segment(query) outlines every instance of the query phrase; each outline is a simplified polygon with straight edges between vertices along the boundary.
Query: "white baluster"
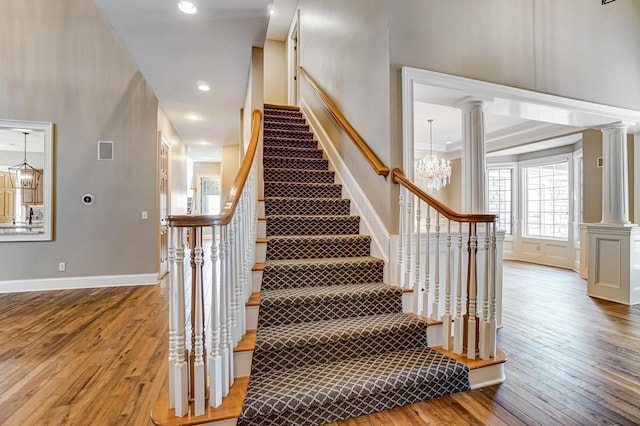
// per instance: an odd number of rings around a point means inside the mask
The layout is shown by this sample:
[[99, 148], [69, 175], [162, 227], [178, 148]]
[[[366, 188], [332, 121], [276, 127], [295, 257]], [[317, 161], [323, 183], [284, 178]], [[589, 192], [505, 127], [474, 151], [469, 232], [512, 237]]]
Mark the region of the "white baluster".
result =
[[244, 212], [242, 197], [238, 204], [236, 214], [233, 221], [233, 225], [235, 229], [236, 239], [235, 247], [236, 269], [237, 278], [236, 279], [236, 295], [235, 299], [237, 300], [236, 313], [236, 323], [234, 341], [234, 348], [238, 344], [244, 334], [244, 309], [245, 305], [244, 290], [246, 278], [244, 275], [244, 255], [242, 248], [243, 239], [241, 222]]
[[[232, 267], [233, 263], [232, 260], [233, 254], [231, 250], [231, 242], [229, 237], [225, 240], [225, 251], [227, 255], [225, 262], [227, 273], [225, 274], [226, 280], [224, 288], [225, 292], [225, 305], [227, 312], [227, 325], [224, 338], [226, 342], [227, 353], [226, 354], [228, 370], [225, 372], [229, 388], [234, 384], [234, 359], [233, 352], [234, 344], [233, 340], [234, 330], [232, 304], [233, 294], [234, 271]], [[230, 224], [224, 227], [227, 231], [227, 238], [229, 236]]]
[[489, 327], [490, 331], [489, 348], [489, 354], [490, 358], [496, 358], [497, 340], [496, 303], [496, 294], [497, 272], [497, 248], [496, 244], [497, 218], [493, 223], [492, 229], [491, 246], [491, 273], [490, 296], [490, 308]]
[[399, 229], [398, 252], [398, 268], [399, 282], [402, 288], [404, 285], [404, 279], [403, 266], [404, 259], [403, 255], [404, 245], [404, 218], [405, 214], [404, 207], [404, 198], [402, 194], [403, 189], [401, 188], [401, 193], [399, 196], [399, 200], [400, 220]]
[[463, 268], [462, 267], [463, 258], [462, 237], [462, 223], [458, 223], [458, 260], [456, 294], [456, 313], [454, 321], [454, 329], [453, 333], [454, 345], [454, 353], [459, 354], [463, 353], [464, 324], [462, 296], [463, 292], [462, 279]]
[[476, 359], [476, 348], [477, 344], [476, 339], [476, 328], [477, 324], [476, 317], [477, 289], [477, 225], [474, 223], [470, 223], [469, 250], [469, 262], [468, 285], [468, 303], [467, 334], [467, 359]]
[[193, 349], [195, 357], [193, 369], [193, 384], [194, 414], [197, 416], [204, 414], [205, 410], [205, 380], [204, 345], [203, 336], [204, 332], [203, 325], [204, 318], [203, 311], [203, 294], [202, 271], [203, 259], [202, 236], [202, 228], [195, 228], [194, 236], [195, 236], [194, 258], [195, 264], [195, 287], [192, 296], [194, 300], [193, 304], [194, 308], [194, 328], [195, 340]]
[[173, 367], [177, 359], [177, 330], [178, 326], [175, 321], [176, 317], [177, 293], [175, 295], [173, 290], [177, 288], [177, 282], [180, 278], [178, 275], [178, 269], [176, 255], [176, 248], [177, 232], [182, 232], [181, 228], [170, 227], [170, 243], [168, 251], [168, 259], [170, 266], [170, 287], [169, 310], [169, 354], [168, 361], [169, 369], [168, 373], [169, 389], [169, 408], [175, 408], [175, 393], [174, 389], [176, 385]]
[[436, 241], [435, 258], [434, 291], [434, 295], [432, 311], [432, 320], [436, 321], [440, 319], [439, 309], [440, 299], [440, 213], [436, 211], [435, 237]]
[[447, 253], [447, 262], [445, 280], [445, 310], [442, 318], [443, 324], [443, 348], [446, 350], [450, 350], [452, 346], [451, 335], [451, 320], [452, 322], [451, 313], [451, 220], [447, 220], [447, 233], [445, 242]]
[[425, 318], [429, 318], [429, 300], [431, 272], [430, 269], [430, 256], [431, 252], [430, 247], [431, 238], [430, 234], [431, 224], [431, 207], [427, 204], [427, 210], [425, 215], [426, 235], [426, 242], [424, 258], [424, 282], [423, 295], [422, 316]]
[[413, 215], [411, 198], [408, 198], [406, 203], [407, 213], [406, 229], [405, 230], [407, 240], [407, 244], [405, 245], [406, 251], [406, 262], [404, 282], [404, 288], [410, 288], [411, 284], [411, 271], [413, 267], [412, 250], [412, 241]]
[[421, 231], [420, 227], [421, 223], [421, 200], [417, 197], [416, 214], [416, 234], [415, 265], [413, 291], [413, 304], [414, 302], [413, 310], [415, 314], [419, 314], [419, 298], [421, 286], [420, 285], [420, 261], [421, 239]]
[[490, 271], [491, 265], [490, 261], [491, 257], [490, 248], [490, 223], [485, 223], [484, 249], [485, 261], [483, 283], [482, 306], [479, 335], [479, 357], [484, 360], [489, 359], [490, 357], [490, 331], [489, 327], [490, 307]]
[[238, 344], [237, 333], [237, 326], [239, 310], [238, 289], [239, 283], [238, 264], [237, 241], [236, 235], [237, 227], [237, 216], [234, 216], [228, 226], [229, 238], [229, 246], [230, 246], [228, 259], [229, 263], [229, 276], [230, 280], [229, 284], [230, 298], [230, 324], [231, 348], [235, 348]]
[[188, 366], [186, 358], [185, 331], [185, 302], [184, 279], [184, 251], [183, 230], [179, 228], [174, 228], [173, 230], [176, 242], [176, 251], [175, 272], [172, 276], [176, 277], [175, 281], [172, 280], [171, 290], [172, 298], [174, 302], [174, 316], [173, 320], [176, 331], [176, 358], [172, 367], [174, 384], [173, 394], [175, 412], [175, 416], [182, 417], [187, 414], [188, 410], [189, 397], [188, 390]]
[[210, 324], [210, 338], [209, 375], [209, 405], [215, 408], [220, 406], [222, 402], [222, 360], [220, 352], [220, 288], [219, 275], [217, 270], [218, 266], [218, 245], [216, 235], [216, 226], [212, 226], [212, 233], [211, 258], [211, 301]]
[[229, 365], [230, 352], [232, 352], [229, 346], [229, 280], [229, 276], [228, 253], [227, 226], [221, 227], [220, 252], [220, 311], [221, 331], [220, 354], [222, 361], [222, 397], [227, 396], [230, 386], [229, 377], [230, 363]]

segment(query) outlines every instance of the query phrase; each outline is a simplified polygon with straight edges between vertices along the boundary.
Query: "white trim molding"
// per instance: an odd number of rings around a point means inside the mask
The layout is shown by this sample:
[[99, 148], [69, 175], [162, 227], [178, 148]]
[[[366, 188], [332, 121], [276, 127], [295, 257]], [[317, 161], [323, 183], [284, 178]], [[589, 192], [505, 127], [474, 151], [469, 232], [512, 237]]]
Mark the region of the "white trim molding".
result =
[[52, 278], [0, 281], [0, 293], [14, 293], [34, 291], [42, 291], [109, 287], [115, 287], [149, 285], [154, 285], [158, 283], [158, 277], [156, 271], [155, 273], [124, 275], [92, 276], [78, 277]]

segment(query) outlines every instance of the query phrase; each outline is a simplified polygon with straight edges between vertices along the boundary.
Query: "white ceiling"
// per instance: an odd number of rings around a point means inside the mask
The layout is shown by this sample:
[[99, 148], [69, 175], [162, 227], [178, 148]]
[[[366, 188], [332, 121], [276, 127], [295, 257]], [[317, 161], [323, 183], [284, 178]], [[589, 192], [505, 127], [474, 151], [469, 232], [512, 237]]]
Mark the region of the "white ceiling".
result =
[[[193, 0], [199, 11], [193, 15], [186, 15], [177, 9], [178, 0], [94, 0], [157, 97], [161, 106], [188, 149], [194, 161], [221, 161], [221, 146], [239, 143], [240, 131], [239, 112], [244, 103], [249, 71], [251, 50], [252, 46], [263, 47], [270, 18], [269, 11], [272, 5], [279, 11], [271, 18], [274, 22], [274, 38], [284, 39], [296, 2], [292, 0], [220, 0]], [[208, 93], [197, 90], [198, 82], [205, 82], [212, 88]], [[201, 118], [193, 121], [186, 117], [194, 113]]]
[[[25, 148], [25, 136], [23, 132], [18, 129], [4, 128], [0, 127], [0, 151], [18, 151], [23, 152]], [[42, 131], [33, 130], [27, 134], [26, 143], [27, 152], [44, 152], [44, 132]]]

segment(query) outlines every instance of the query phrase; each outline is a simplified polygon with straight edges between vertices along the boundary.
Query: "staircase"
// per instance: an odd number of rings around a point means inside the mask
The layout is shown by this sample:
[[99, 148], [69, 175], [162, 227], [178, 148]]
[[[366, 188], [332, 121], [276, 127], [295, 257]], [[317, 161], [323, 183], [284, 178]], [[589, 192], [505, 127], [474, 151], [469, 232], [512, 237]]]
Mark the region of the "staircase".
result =
[[342, 191], [300, 112], [289, 108], [264, 107], [264, 204], [266, 218], [267, 249], [261, 288], [257, 335], [248, 388], [238, 425], [318, 425], [388, 409], [469, 389], [469, 369], [464, 365], [428, 347], [426, 323], [415, 316], [402, 313], [402, 289], [383, 283], [383, 261], [370, 255], [371, 237], [359, 234], [360, 217], [350, 215], [350, 201], [342, 198]]

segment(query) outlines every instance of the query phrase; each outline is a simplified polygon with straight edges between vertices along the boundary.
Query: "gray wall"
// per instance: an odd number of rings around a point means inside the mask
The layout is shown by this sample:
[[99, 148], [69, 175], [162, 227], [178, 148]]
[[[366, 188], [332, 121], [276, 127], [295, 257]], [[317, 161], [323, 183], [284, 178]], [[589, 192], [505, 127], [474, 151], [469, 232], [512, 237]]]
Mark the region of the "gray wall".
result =
[[[382, 160], [390, 166], [402, 167], [401, 118], [401, 67], [405, 65], [557, 95], [640, 110], [640, 1], [617, 1], [605, 6], [596, 0], [488, 0], [480, 1], [458, 0], [387, 0], [325, 1], [301, 0], [300, 54], [302, 64], [341, 109], [346, 117]], [[338, 140], [339, 149], [391, 233], [397, 230], [397, 187], [372, 176], [371, 171], [348, 142]], [[309, 97], [305, 84], [301, 82], [303, 98]]]
[[[54, 226], [54, 242], [0, 243], [0, 280], [155, 273], [157, 269], [156, 187], [157, 131], [157, 100], [111, 30], [90, 0], [30, 0], [20, 1], [0, 0], [0, 90], [0, 118], [21, 120], [48, 121], [55, 123]], [[97, 162], [97, 140], [115, 141], [115, 161]], [[79, 198], [88, 191], [97, 197], [94, 206], [83, 206]], [[67, 272], [57, 272], [57, 262], [67, 262]], [[148, 211], [150, 220], [141, 220], [142, 210]]]

